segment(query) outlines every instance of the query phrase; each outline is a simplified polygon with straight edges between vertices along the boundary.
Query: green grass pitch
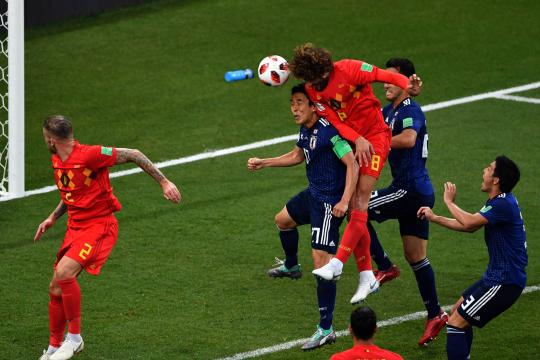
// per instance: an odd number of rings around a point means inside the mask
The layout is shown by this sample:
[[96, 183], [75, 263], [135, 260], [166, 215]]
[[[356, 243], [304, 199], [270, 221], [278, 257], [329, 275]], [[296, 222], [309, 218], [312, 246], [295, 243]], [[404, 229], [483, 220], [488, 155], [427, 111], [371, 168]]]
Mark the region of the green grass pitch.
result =
[[[46, 114], [61, 113], [72, 117], [79, 141], [139, 149], [157, 162], [296, 133], [289, 111], [289, 91], [294, 79], [281, 88], [268, 88], [253, 80], [225, 84], [223, 74], [228, 70], [256, 67], [260, 59], [272, 53], [289, 58], [295, 45], [309, 41], [332, 50], [335, 58], [359, 58], [383, 67], [388, 57], [410, 57], [425, 82], [419, 103], [428, 104], [540, 81], [540, 28], [537, 23], [540, 5], [537, 1], [445, 2], [417, 1], [282, 1], [155, 1], [142, 6], [26, 31], [26, 189], [35, 189], [53, 184], [49, 157], [41, 135], [41, 123]], [[80, 276], [83, 298], [83, 333], [87, 349], [76, 359], [215, 359], [311, 336], [318, 316], [307, 229], [301, 230], [300, 259], [306, 274], [300, 281], [270, 280], [264, 273], [282, 253], [272, 216], [306, 183], [303, 167], [248, 173], [245, 164], [249, 156], [277, 156], [293, 147], [291, 142], [164, 169], [164, 173], [180, 186], [184, 199], [179, 207], [162, 200], [159, 187], [144, 173], [111, 180], [124, 209], [118, 215], [121, 237], [100, 277]], [[529, 261], [528, 285], [540, 285], [538, 204], [540, 105], [491, 99], [427, 112], [430, 141], [429, 169], [437, 192], [436, 211], [447, 214], [441, 199], [443, 182], [450, 179], [458, 184], [458, 204], [473, 212], [483, 205], [486, 197], [479, 190], [482, 168], [498, 154], [505, 153], [520, 165], [523, 177], [516, 190], [527, 228]], [[0, 203], [0, 359], [37, 359], [48, 340], [47, 293], [54, 257], [65, 230], [65, 218], [58, 222], [37, 245], [31, 241], [38, 224], [54, 209], [59, 199], [55, 192]], [[451, 304], [484, 270], [488, 259], [482, 233], [460, 234], [432, 226], [429, 255], [435, 271], [441, 305]], [[537, 359], [539, 351], [537, 317], [540, 292], [525, 294], [511, 309], [474, 335], [473, 354], [474, 359]], [[382, 320], [423, 310], [412, 272], [403, 258], [396, 224], [386, 223], [376, 227], [392, 259], [402, 268], [402, 276], [367, 300]], [[424, 350], [415, 345], [423, 329], [423, 319], [379, 329], [376, 343], [400, 353], [407, 359], [445, 359], [445, 334]], [[351, 309], [348, 302], [356, 283], [355, 267], [349, 263], [339, 284], [334, 327], [345, 330]], [[342, 336], [334, 345], [306, 354], [296, 348], [260, 357], [264, 359], [324, 359], [351, 346], [351, 339]], [[513, 94], [540, 99], [539, 89]], [[379, 184], [384, 187], [390, 179], [387, 169]], [[383, 85], [374, 85], [380, 97]]]

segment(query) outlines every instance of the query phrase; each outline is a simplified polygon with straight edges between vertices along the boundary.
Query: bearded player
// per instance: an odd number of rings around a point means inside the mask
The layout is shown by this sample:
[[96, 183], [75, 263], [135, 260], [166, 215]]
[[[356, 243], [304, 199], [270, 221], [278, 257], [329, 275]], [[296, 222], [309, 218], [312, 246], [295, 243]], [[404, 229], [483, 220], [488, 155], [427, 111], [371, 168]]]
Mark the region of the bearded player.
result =
[[[166, 178], [147, 157], [138, 150], [97, 146], [80, 145], [74, 138], [71, 122], [61, 114], [47, 117], [43, 124], [44, 139], [52, 155], [52, 164], [55, 180], [61, 195], [61, 201], [54, 211], [39, 225], [33, 241], [38, 241], [46, 230], [53, 226], [57, 219], [67, 211], [68, 215], [67, 229], [63, 243], [56, 256], [53, 275], [49, 288], [50, 297], [49, 314], [50, 343], [39, 360], [57, 360], [70, 359], [73, 355], [82, 351], [84, 344], [81, 334], [81, 291], [76, 277], [84, 270], [92, 275], [98, 275], [114, 246], [117, 239], [118, 228], [117, 221], [113, 213], [122, 209], [118, 199], [113, 195], [109, 180], [108, 168], [118, 164], [133, 162], [155, 179], [161, 186], [165, 198], [175, 203], [180, 203], [181, 196], [176, 186]], [[66, 323], [68, 327], [68, 332], [64, 340]]]
[[296, 48], [293, 58], [289, 65], [294, 76], [307, 82], [306, 89], [311, 100], [316, 103], [319, 115], [327, 118], [338, 131], [342, 137], [354, 144], [356, 157], [360, 166], [360, 174], [355, 193], [351, 201], [349, 222], [345, 230], [336, 256], [326, 265], [312, 272], [328, 281], [341, 275], [343, 265], [348, 259], [351, 253], [355, 253], [359, 275], [359, 286], [354, 298], [354, 303], [362, 301], [371, 293], [377, 290], [379, 286], [371, 267], [370, 240], [367, 224], [369, 199], [387, 158], [391, 142], [391, 129], [385, 124], [381, 111], [381, 102], [374, 96], [370, 83], [375, 82], [390, 83], [406, 90], [410, 87], [409, 79], [398, 73], [392, 73], [361, 61], [347, 59], [333, 62], [329, 51], [323, 48], [316, 48], [313, 44], [307, 43]]

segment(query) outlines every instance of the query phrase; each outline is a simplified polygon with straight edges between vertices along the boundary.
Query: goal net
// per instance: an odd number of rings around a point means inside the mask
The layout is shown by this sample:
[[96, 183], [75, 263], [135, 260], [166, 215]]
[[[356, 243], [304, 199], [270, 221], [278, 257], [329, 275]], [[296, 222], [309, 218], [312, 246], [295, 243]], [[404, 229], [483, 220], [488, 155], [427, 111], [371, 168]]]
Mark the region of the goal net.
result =
[[22, 196], [24, 192], [24, 1], [12, 0], [0, 0], [0, 128], [0, 198], [9, 198]]

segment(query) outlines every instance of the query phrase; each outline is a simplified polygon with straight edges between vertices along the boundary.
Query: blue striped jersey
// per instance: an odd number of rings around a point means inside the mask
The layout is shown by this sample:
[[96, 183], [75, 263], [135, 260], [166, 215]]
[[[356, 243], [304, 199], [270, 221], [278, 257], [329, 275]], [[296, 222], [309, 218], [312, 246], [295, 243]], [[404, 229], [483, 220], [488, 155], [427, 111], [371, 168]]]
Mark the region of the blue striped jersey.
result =
[[346, 172], [346, 167], [334, 152], [331, 139], [339, 135], [336, 129], [324, 118], [320, 118], [310, 129], [301, 125], [298, 138], [296, 145], [303, 149], [305, 158], [307, 178], [309, 183], [308, 187], [310, 192], [313, 197], [320, 201], [334, 205], [341, 200], [345, 186]]
[[487, 201], [484, 207], [480, 210], [480, 214], [486, 218], [488, 222], [485, 227], [485, 241], [488, 249], [489, 257], [489, 261], [487, 269], [483, 276], [484, 280], [490, 285], [501, 284], [514, 284], [525, 287], [526, 283], [526, 273], [525, 269], [528, 261], [526, 238], [524, 224], [518, 202], [512, 193], [503, 193]]
[[392, 130], [392, 136], [400, 135], [405, 129], [413, 129], [417, 134], [416, 142], [413, 148], [399, 149], [391, 149], [388, 159], [391, 169], [393, 179], [392, 184], [397, 187], [418, 192], [424, 195], [429, 195], [433, 194], [433, 189], [426, 166], [428, 154], [428, 135], [425, 116], [418, 104], [409, 98], [405, 98], [394, 110], [391, 103], [383, 108], [383, 115], [387, 124]]

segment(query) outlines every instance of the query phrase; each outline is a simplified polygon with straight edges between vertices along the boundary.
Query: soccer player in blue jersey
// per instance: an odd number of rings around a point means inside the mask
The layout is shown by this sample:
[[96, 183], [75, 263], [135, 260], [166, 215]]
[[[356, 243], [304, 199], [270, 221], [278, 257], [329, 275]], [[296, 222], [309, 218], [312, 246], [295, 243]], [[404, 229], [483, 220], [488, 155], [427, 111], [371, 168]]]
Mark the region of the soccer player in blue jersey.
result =
[[528, 260], [525, 229], [520, 209], [512, 190], [519, 180], [520, 172], [516, 164], [505, 156], [499, 156], [484, 169], [481, 191], [488, 193], [488, 200], [481, 210], [473, 214], [463, 210], [455, 203], [456, 185], [447, 181], [444, 186], [444, 201], [454, 219], [436, 215], [428, 206], [419, 209], [418, 216], [450, 229], [458, 231], [473, 232], [485, 226], [484, 238], [488, 249], [489, 257], [488, 267], [481, 279], [465, 290], [452, 309], [447, 328], [447, 354], [449, 360], [469, 359], [471, 350], [473, 335], [472, 325], [481, 328], [512, 305], [520, 296], [526, 284], [526, 268]]
[[[297, 165], [305, 161], [308, 181], [308, 187], [290, 199], [286, 205], [274, 218], [279, 231], [280, 240], [285, 253], [285, 260], [280, 266], [268, 271], [268, 275], [275, 278], [286, 277], [297, 279], [302, 275], [297, 256], [299, 236], [297, 226], [311, 224], [311, 238], [312, 254], [315, 270], [327, 264], [336, 252], [339, 241], [339, 228], [348, 209], [348, 205], [354, 191], [358, 177], [359, 167], [349, 144], [340, 137], [336, 129], [327, 120], [318, 117], [314, 103], [309, 100], [303, 83], [292, 88], [291, 96], [291, 110], [296, 124], [301, 125], [297, 143], [293, 150], [279, 157], [263, 159], [250, 158], [247, 164], [248, 170], [257, 170], [267, 167], [285, 167]], [[302, 347], [303, 350], [315, 349], [323, 345], [335, 342], [336, 338], [332, 325], [336, 294], [336, 283], [317, 277], [317, 294], [320, 316], [320, 321], [314, 334]]]
[[[385, 96], [390, 103], [382, 109], [385, 121], [392, 129], [391, 151], [388, 158], [392, 175], [392, 183], [387, 187], [373, 192], [368, 206], [368, 218], [380, 223], [389, 219], [398, 219], [405, 257], [413, 270], [422, 299], [428, 314], [424, 332], [417, 344], [424, 346], [434, 339], [445, 325], [448, 317], [439, 304], [436, 289], [434, 272], [427, 256], [427, 246], [429, 234], [429, 221], [417, 218], [417, 210], [423, 206], [434, 207], [434, 193], [426, 165], [428, 154], [428, 135], [425, 116], [418, 104], [411, 99], [407, 91], [391, 84], [384, 84]], [[369, 221], [368, 228], [370, 234], [372, 259], [377, 263], [376, 277], [380, 284], [399, 276], [399, 269], [390, 260], [380, 244], [377, 234]], [[416, 73], [414, 65], [409, 59], [392, 58], [386, 62], [387, 71], [400, 73], [408, 77]], [[352, 304], [358, 302], [360, 297], [355, 294], [351, 300]]]

